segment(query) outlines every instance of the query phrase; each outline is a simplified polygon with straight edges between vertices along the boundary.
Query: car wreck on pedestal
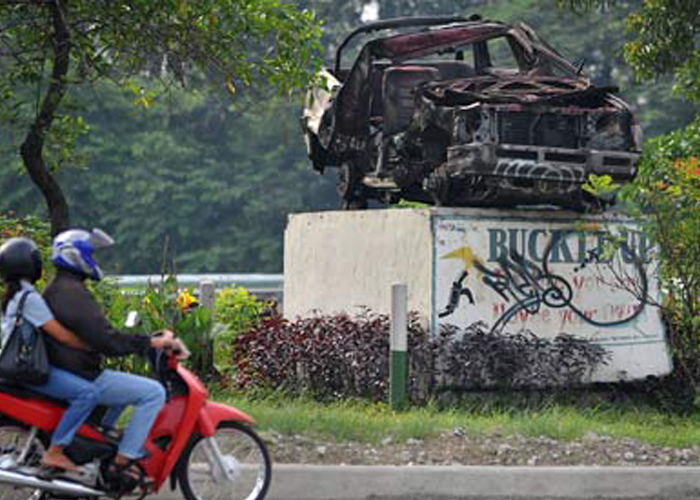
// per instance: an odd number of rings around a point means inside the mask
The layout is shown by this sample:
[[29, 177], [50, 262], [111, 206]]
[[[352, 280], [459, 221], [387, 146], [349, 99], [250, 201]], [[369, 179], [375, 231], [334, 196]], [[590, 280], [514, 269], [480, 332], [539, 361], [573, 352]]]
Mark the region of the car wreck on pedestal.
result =
[[[609, 200], [598, 200], [581, 188], [591, 174], [609, 175], [619, 184], [631, 180], [636, 172], [641, 146], [641, 130], [627, 104], [614, 95], [617, 89], [593, 86], [588, 78], [526, 25], [454, 17], [450, 18], [416, 18], [381, 21], [356, 28], [338, 47], [334, 68], [322, 71], [319, 85], [309, 91], [302, 121], [308, 153], [314, 168], [322, 173], [328, 167], [338, 168], [338, 188], [344, 208], [364, 208], [370, 198], [391, 204], [400, 198], [446, 206], [508, 206], [549, 204], [572, 210], [603, 209]], [[344, 65], [343, 53], [349, 45], [367, 34], [375, 36], [364, 44], [350, 67]]]

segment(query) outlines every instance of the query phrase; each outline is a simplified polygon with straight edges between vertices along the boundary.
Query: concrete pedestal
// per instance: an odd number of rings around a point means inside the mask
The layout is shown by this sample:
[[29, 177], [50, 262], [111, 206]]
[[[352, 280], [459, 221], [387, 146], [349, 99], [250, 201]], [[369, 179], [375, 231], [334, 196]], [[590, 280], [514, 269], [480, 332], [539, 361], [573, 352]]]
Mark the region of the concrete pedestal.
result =
[[[545, 339], [564, 332], [598, 342], [612, 353], [611, 362], [596, 373], [595, 380], [606, 381], [665, 375], [672, 369], [659, 310], [651, 304], [658, 299], [658, 281], [654, 249], [632, 221], [619, 215], [586, 216], [568, 212], [525, 210], [446, 209], [428, 208], [307, 213], [290, 216], [285, 238], [284, 314], [290, 318], [314, 313], [359, 312], [363, 306], [379, 313], [389, 314], [391, 284], [407, 283], [409, 309], [422, 315], [433, 333], [445, 324], [465, 326], [480, 320], [496, 331], [515, 332], [526, 329]], [[624, 244], [614, 247], [608, 243], [612, 237]]]

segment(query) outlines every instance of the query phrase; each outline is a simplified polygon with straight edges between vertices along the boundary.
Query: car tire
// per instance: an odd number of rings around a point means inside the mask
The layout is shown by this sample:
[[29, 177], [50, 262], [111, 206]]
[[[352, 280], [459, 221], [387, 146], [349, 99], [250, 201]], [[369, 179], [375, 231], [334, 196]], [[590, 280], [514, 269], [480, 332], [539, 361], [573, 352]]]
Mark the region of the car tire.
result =
[[359, 169], [351, 160], [343, 163], [338, 170], [337, 191], [341, 198], [341, 208], [345, 210], [350, 210], [365, 209], [368, 207], [367, 198], [364, 187], [361, 182], [362, 174]]

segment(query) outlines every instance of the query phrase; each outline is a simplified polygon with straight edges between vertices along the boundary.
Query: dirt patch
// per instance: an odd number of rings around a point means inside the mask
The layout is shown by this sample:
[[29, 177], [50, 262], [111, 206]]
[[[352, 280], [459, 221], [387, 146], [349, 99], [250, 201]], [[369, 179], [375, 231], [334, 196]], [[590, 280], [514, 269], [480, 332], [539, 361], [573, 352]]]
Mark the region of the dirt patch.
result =
[[271, 431], [263, 433], [276, 463], [340, 464], [353, 465], [564, 465], [610, 466], [649, 465], [700, 465], [700, 446], [685, 448], [675, 448], [654, 446], [627, 438], [613, 438], [592, 433], [573, 441], [562, 441], [546, 437], [503, 436], [496, 434], [485, 436], [469, 436], [459, 429], [426, 439], [410, 439], [403, 443], [397, 443], [389, 436], [376, 445], [352, 442], [341, 442], [299, 435], [286, 435]]

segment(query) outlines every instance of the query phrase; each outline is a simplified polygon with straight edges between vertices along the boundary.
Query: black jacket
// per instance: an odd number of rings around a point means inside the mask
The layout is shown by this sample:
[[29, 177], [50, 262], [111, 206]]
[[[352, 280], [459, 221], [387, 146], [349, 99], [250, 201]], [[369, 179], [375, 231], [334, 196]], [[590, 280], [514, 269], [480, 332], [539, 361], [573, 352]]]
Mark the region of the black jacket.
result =
[[79, 350], [67, 346], [47, 336], [47, 348], [51, 365], [70, 371], [82, 377], [93, 380], [99, 376], [103, 369], [102, 364], [103, 356], [114, 357], [136, 353], [145, 355], [150, 345], [150, 337], [145, 335], [127, 334], [120, 333], [109, 323], [96, 300], [86, 286], [83, 277], [65, 270], [58, 270], [57, 274], [45, 289], [44, 297], [56, 320], [71, 331], [90, 347], [92, 351]]

